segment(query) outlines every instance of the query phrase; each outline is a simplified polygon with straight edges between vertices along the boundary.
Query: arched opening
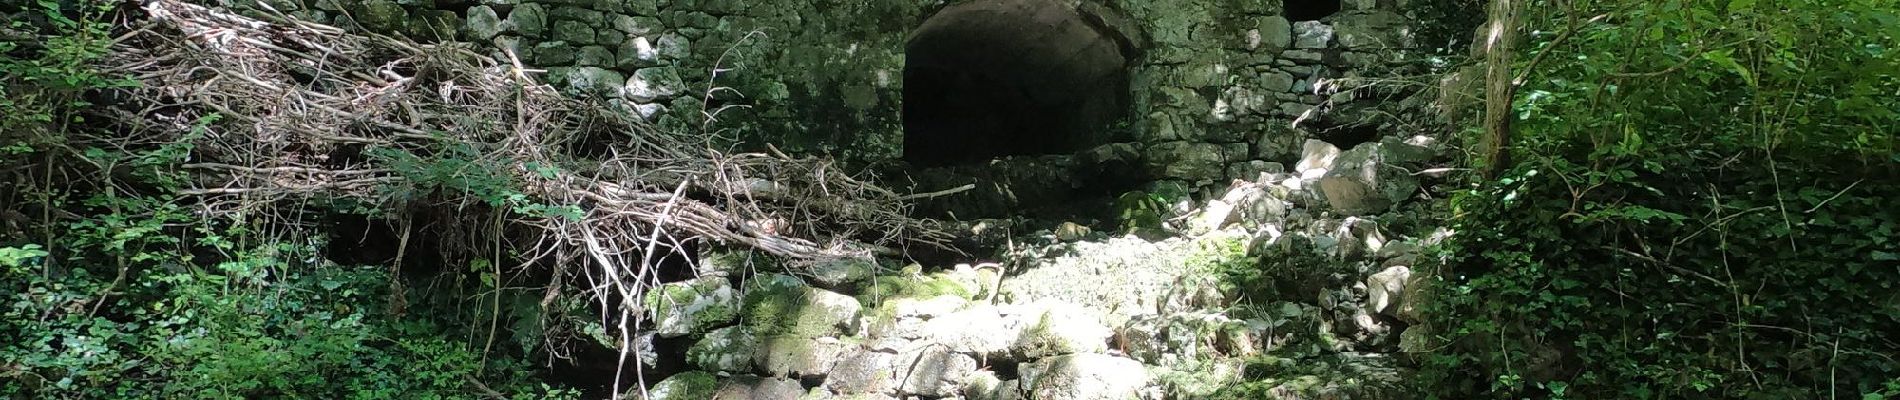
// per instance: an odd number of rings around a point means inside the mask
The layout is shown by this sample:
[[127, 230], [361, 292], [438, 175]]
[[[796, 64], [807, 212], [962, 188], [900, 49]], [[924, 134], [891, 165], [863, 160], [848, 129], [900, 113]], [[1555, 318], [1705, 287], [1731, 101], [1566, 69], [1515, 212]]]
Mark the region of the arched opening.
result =
[[1287, 0], [1285, 4], [1285, 16], [1288, 20], [1296, 22], [1301, 21], [1313, 21], [1338, 13], [1341, 9], [1341, 0]]
[[1049, 0], [977, 0], [952, 4], [928, 19], [909, 39], [907, 47], [903, 106], [905, 159], [918, 166], [935, 166], [984, 160], [1001, 156], [1066, 153], [1103, 142], [1106, 128], [1126, 111], [1128, 92], [1128, 40], [1064, 2]]

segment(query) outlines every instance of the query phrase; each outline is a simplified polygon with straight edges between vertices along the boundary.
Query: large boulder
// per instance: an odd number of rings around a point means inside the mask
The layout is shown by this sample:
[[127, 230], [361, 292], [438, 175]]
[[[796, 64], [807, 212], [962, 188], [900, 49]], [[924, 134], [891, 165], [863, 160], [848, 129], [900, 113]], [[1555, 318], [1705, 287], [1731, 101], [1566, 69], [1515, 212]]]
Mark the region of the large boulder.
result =
[[901, 357], [896, 353], [865, 348], [855, 350], [841, 359], [829, 373], [823, 387], [829, 392], [846, 395], [873, 394], [894, 394], [900, 386], [900, 381], [908, 365], [899, 366]]
[[1382, 211], [1393, 205], [1406, 199], [1419, 189], [1419, 182], [1405, 166], [1422, 160], [1417, 158], [1418, 149], [1402, 143], [1365, 143], [1342, 153], [1333, 162], [1332, 166], [1316, 183], [1315, 189], [1320, 193], [1332, 210], [1345, 215], [1364, 215]]
[[948, 397], [957, 395], [973, 372], [979, 367], [977, 361], [969, 355], [952, 352], [942, 346], [926, 345], [913, 352], [900, 355], [899, 361], [909, 364], [899, 366], [908, 368], [899, 388], [902, 394], [934, 398]]
[[1300, 158], [1294, 169], [1295, 175], [1302, 179], [1316, 179], [1325, 175], [1334, 165], [1341, 152], [1339, 148], [1329, 143], [1315, 139], [1307, 139], [1303, 145]]
[[1040, 302], [1026, 306], [1028, 311], [1009, 316], [1025, 326], [1010, 348], [1012, 353], [1027, 359], [1033, 359], [1073, 353], [1099, 353], [1107, 350], [1107, 341], [1113, 334], [1112, 329], [1102, 323], [1099, 316], [1081, 306], [1060, 302]]
[[1405, 300], [1406, 292], [1406, 287], [1411, 276], [1411, 270], [1405, 266], [1393, 266], [1370, 276], [1366, 280], [1366, 285], [1368, 289], [1367, 310], [1376, 313], [1396, 318], [1404, 312], [1400, 309], [1411, 305]]
[[1144, 365], [1134, 360], [1101, 354], [1074, 354], [1044, 359], [1019, 367], [1022, 375], [1021, 383], [1029, 398], [1041, 400], [1120, 400], [1138, 398], [1139, 392], [1148, 382], [1149, 377]]
[[1004, 356], [1024, 327], [1019, 320], [1006, 319], [999, 311], [997, 307], [985, 304], [941, 316], [930, 320], [923, 325], [921, 331], [926, 334], [924, 340], [946, 346], [952, 351], [967, 354], [998, 356]]

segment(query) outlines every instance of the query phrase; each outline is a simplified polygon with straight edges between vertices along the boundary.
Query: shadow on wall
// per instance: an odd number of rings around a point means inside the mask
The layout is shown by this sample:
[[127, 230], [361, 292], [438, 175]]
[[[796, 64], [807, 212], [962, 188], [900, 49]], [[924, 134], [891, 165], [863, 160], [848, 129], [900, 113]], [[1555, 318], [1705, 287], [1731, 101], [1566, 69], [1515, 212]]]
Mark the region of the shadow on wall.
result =
[[1043, 0], [978, 0], [954, 4], [931, 17], [911, 35], [907, 46], [903, 109], [905, 133], [904, 158], [917, 166], [936, 166], [983, 160], [1001, 156], [1068, 153], [1106, 141], [1106, 128], [1127, 111], [1130, 51], [1119, 34], [1094, 23], [1067, 3]]

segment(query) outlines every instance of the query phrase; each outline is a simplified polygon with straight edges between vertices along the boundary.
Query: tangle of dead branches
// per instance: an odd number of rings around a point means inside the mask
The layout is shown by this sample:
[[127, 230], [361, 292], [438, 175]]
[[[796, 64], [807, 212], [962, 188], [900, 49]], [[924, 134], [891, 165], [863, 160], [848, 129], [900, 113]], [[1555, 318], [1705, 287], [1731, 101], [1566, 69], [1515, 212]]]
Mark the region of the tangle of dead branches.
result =
[[[653, 265], [693, 240], [739, 245], [790, 258], [865, 257], [945, 242], [943, 234], [906, 215], [906, 197], [856, 178], [825, 161], [773, 154], [725, 154], [710, 149], [698, 133], [660, 130], [605, 102], [564, 97], [508, 53], [492, 56], [465, 43], [424, 44], [303, 21], [267, 9], [257, 15], [241, 15], [175, 0], [141, 0], [142, 24], [120, 38], [107, 66], [140, 82], [109, 110], [121, 136], [103, 141], [126, 143], [189, 143], [191, 161], [183, 166], [193, 181], [179, 192], [205, 215], [265, 215], [295, 220], [311, 200], [348, 200], [389, 210], [420, 207], [459, 210], [486, 202], [491, 209], [524, 204], [570, 206], [579, 213], [565, 217], [506, 213], [510, 225], [533, 232], [532, 244], [518, 248], [522, 264], [548, 266], [555, 270], [544, 305], [563, 294], [587, 294], [605, 308], [615, 305], [623, 346], [641, 321], [638, 298], [658, 281]], [[515, 197], [480, 192], [481, 182], [501, 182]], [[410, 163], [404, 160], [454, 160], [464, 167], [443, 172], [440, 164]]]

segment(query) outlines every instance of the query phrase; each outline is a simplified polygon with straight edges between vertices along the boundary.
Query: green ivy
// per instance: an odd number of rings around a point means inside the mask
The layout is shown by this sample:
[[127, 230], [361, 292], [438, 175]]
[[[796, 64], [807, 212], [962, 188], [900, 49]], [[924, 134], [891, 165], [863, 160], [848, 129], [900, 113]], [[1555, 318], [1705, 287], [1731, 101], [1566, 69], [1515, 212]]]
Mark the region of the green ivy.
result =
[[1530, 2], [1528, 46], [1518, 61], [1534, 60], [1515, 108], [1515, 169], [1453, 197], [1457, 235], [1444, 251], [1451, 263], [1437, 274], [1443, 295], [1427, 309], [1434, 335], [1446, 349], [1423, 356], [1425, 378], [1442, 398], [1817, 398], [1881, 392], [1880, 383], [1900, 374], [1900, 346], [1890, 338], [1900, 326], [1900, 210], [1892, 205], [1900, 193], [1894, 122], [1900, 120], [1899, 25], [1891, 0], [1758, 2], [1746, 0], [1699, 2], [1667, 0], [1650, 2]]

